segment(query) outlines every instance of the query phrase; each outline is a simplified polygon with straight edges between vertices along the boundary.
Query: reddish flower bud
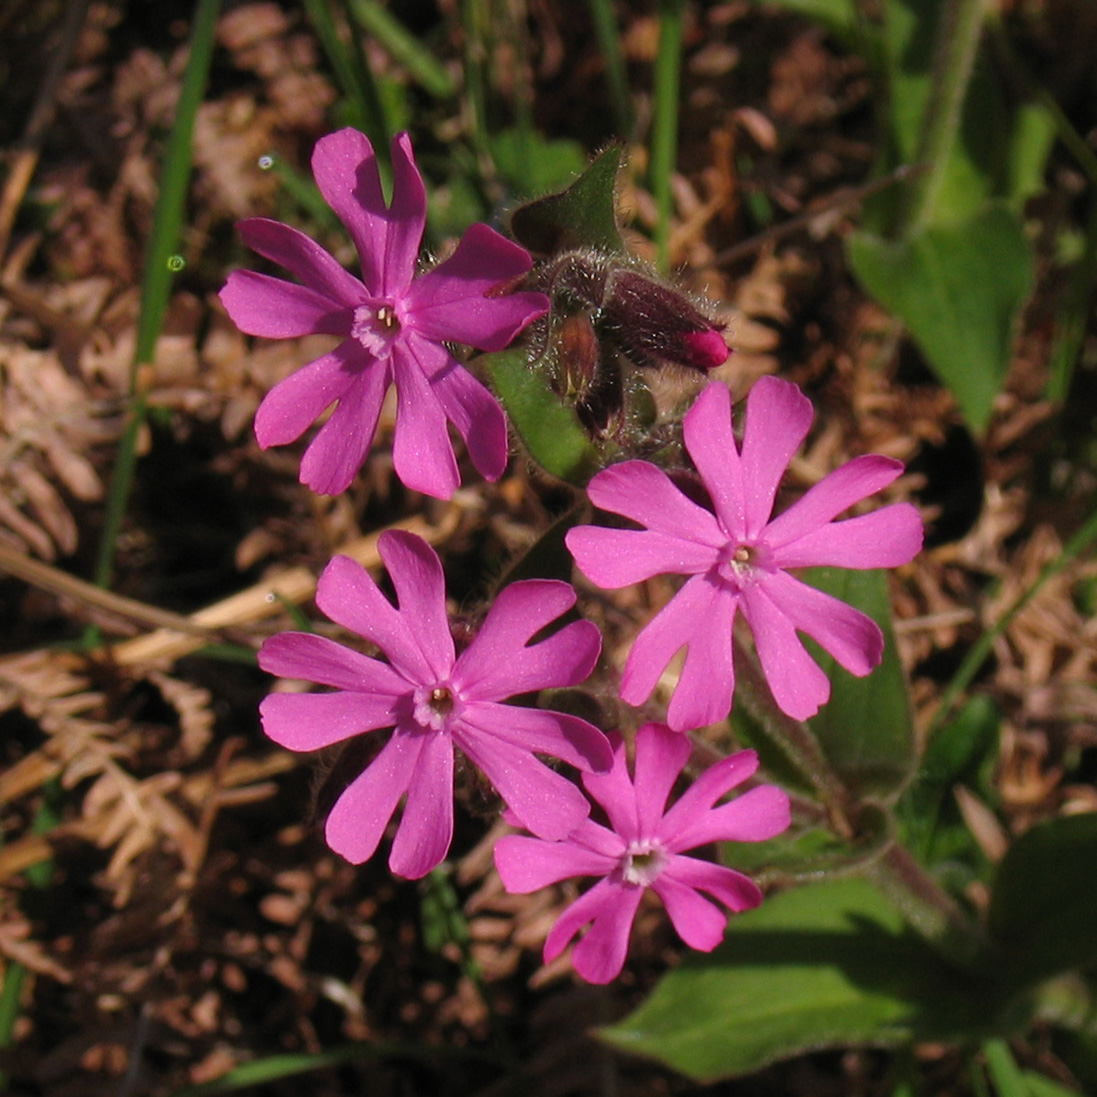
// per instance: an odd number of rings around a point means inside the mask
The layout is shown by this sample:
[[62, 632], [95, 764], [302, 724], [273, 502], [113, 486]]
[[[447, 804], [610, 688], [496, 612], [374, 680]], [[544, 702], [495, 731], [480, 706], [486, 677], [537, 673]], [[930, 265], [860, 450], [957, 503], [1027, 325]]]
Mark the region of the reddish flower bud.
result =
[[725, 362], [730, 352], [717, 326], [699, 311], [687, 296], [645, 273], [631, 269], [613, 270], [608, 277], [603, 306], [605, 321], [629, 358], [637, 364], [655, 367], [666, 362], [707, 372]]

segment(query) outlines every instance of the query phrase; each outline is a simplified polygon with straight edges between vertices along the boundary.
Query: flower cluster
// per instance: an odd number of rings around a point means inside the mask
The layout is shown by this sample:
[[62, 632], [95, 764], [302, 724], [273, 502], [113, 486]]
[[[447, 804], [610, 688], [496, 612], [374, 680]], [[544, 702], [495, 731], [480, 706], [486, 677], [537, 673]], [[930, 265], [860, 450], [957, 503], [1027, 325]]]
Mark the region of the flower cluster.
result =
[[[899, 462], [876, 456], [856, 458], [824, 479], [776, 518], [772, 514], [780, 481], [813, 422], [810, 401], [790, 382], [763, 377], [749, 394], [741, 444], [734, 438], [728, 389], [711, 381], [683, 419], [683, 441], [711, 505], [689, 498], [659, 466], [634, 459], [603, 469], [587, 486], [592, 503], [640, 528], [580, 526], [565, 539], [579, 569], [599, 587], [618, 588], [661, 574], [687, 577], [681, 588], [636, 636], [620, 679], [620, 698], [635, 706], [647, 701], [674, 655], [686, 653], [664, 723], [647, 723], [632, 736], [605, 732], [575, 715], [533, 706], [541, 690], [580, 685], [594, 670], [602, 647], [598, 629], [585, 619], [565, 621], [577, 595], [567, 582], [527, 578], [502, 587], [468, 645], [459, 651], [448, 617], [442, 563], [425, 541], [408, 533], [386, 531], [377, 544], [396, 598], [392, 602], [366, 570], [346, 556], [333, 558], [319, 579], [316, 602], [325, 615], [381, 654], [365, 654], [312, 632], [275, 635], [259, 651], [264, 671], [329, 687], [323, 693], [274, 692], [259, 706], [266, 735], [293, 751], [317, 751], [365, 733], [388, 733], [371, 762], [341, 790], [325, 824], [329, 846], [354, 864], [373, 857], [403, 802], [388, 861], [394, 874], [419, 878], [445, 860], [453, 836], [455, 752], [459, 751], [486, 777], [507, 804], [507, 819], [532, 834], [504, 836], [494, 849], [498, 873], [509, 892], [527, 892], [579, 875], [600, 880], [564, 911], [545, 943], [545, 960], [554, 959], [579, 934], [572, 962], [586, 980], [606, 983], [622, 970], [633, 920], [646, 890], [660, 897], [677, 932], [690, 947], [711, 951], [724, 934], [727, 915], [759, 904], [758, 886], [735, 870], [686, 854], [714, 842], [766, 840], [789, 826], [789, 797], [775, 786], [758, 785], [729, 802], [719, 802], [758, 769], [753, 751], [738, 752], [702, 772], [668, 810], [668, 800], [692, 753], [688, 731], [726, 718], [734, 695], [733, 626], [741, 610], [777, 705], [796, 719], [810, 718], [829, 697], [829, 682], [799, 639], [805, 633], [854, 675], [867, 675], [882, 657], [882, 632], [866, 615], [794, 578], [788, 570], [807, 566], [890, 567], [909, 561], [921, 546], [922, 526], [914, 507], [901, 503], [838, 521], [841, 514], [891, 483], [903, 471]], [[477, 471], [490, 480], [502, 475], [508, 456], [506, 416], [495, 398], [454, 355], [450, 344], [500, 351], [554, 303], [520, 286], [533, 264], [527, 252], [483, 224], [470, 227], [448, 260], [418, 273], [427, 199], [407, 134], [392, 142], [393, 194], [386, 203], [374, 150], [364, 136], [349, 128], [321, 139], [312, 158], [315, 181], [353, 238], [361, 266], [360, 280], [298, 230], [263, 218], [244, 221], [240, 233], [251, 248], [298, 276], [300, 285], [248, 270], [232, 273], [220, 297], [241, 331], [274, 339], [325, 333], [340, 341], [271, 390], [256, 413], [255, 432], [261, 447], [292, 442], [333, 408], [303, 453], [301, 481], [321, 494], [342, 492], [368, 457], [388, 387], [396, 386], [393, 467], [407, 487], [448, 499], [460, 482], [448, 424], [455, 426]], [[600, 354], [594, 312], [617, 348], [645, 368], [664, 362], [708, 372], [728, 354], [718, 326], [672, 289], [638, 267], [581, 261], [564, 255], [541, 283], [571, 304], [559, 329], [593, 360]], [[573, 767], [609, 825], [593, 820], [588, 796], [542, 756]], [[606, 409], [590, 399], [585, 414], [597, 419]]]

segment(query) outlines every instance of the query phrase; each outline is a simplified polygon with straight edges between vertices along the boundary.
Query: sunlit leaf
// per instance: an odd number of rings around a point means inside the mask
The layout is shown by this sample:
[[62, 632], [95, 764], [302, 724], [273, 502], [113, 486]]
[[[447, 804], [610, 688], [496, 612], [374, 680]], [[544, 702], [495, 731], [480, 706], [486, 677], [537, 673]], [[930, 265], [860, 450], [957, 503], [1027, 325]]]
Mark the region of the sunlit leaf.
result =
[[957, 973], [906, 926], [901, 915], [867, 881], [854, 878], [808, 885], [770, 897], [757, 909], [732, 918], [726, 941], [712, 955], [693, 958], [664, 977], [648, 1001], [622, 1022], [601, 1031], [602, 1038], [623, 1051], [654, 1058], [695, 1079], [707, 1081], [749, 1073], [775, 1061], [809, 1050], [862, 1044], [888, 1046], [915, 1040], [957, 1040], [985, 1030], [994, 1011], [984, 988]]
[[1033, 270], [1032, 253], [1018, 215], [1003, 201], [992, 201], [968, 220], [934, 225], [905, 240], [889, 240], [862, 232], [849, 237], [848, 252], [853, 268], [866, 289], [905, 324], [939, 377], [947, 384], [972, 427], [980, 433], [988, 424], [994, 400], [1007, 372], [1017, 316], [1031, 289]]
[[821, 568], [806, 572], [805, 581], [868, 614], [881, 628], [886, 638], [882, 663], [865, 678], [857, 678], [840, 668], [832, 657], [823, 653], [818, 660], [831, 681], [831, 699], [809, 723], [833, 769], [856, 794], [882, 796], [894, 794], [908, 779], [914, 767], [914, 738], [906, 684], [892, 632], [890, 602], [885, 572]]
[[540, 198], [521, 206], [513, 212], [510, 223], [511, 234], [531, 252], [546, 255], [577, 248], [590, 248], [612, 252], [625, 251], [616, 220], [616, 188], [622, 148], [615, 144], [599, 155], [579, 178], [560, 193]]

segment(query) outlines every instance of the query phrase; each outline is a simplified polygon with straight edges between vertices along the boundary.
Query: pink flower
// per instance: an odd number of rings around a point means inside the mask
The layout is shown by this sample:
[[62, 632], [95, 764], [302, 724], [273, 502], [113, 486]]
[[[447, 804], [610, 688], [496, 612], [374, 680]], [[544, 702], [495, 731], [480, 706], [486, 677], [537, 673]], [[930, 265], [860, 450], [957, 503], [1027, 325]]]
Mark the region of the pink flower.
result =
[[282, 339], [319, 333], [343, 337], [336, 349], [306, 365], [271, 390], [258, 408], [254, 431], [262, 448], [293, 442], [333, 403], [336, 408], [308, 447], [301, 464], [300, 480], [317, 492], [335, 495], [348, 487], [370, 450], [387, 387], [396, 384], [397, 404], [393, 457], [396, 473], [407, 486], [440, 498], [449, 498], [459, 485], [458, 468], [446, 424], [451, 421], [466, 443], [474, 465], [490, 481], [505, 469], [508, 448], [505, 417], [497, 401], [454, 357], [444, 343], [464, 343], [483, 350], [501, 350], [531, 321], [548, 309], [548, 298], [538, 293], [499, 294], [499, 289], [531, 268], [529, 253], [481, 223], [469, 227], [451, 258], [416, 278], [416, 266], [426, 219], [426, 196], [407, 133], [392, 141], [393, 201], [386, 206], [372, 145], [363, 134], [348, 128], [320, 139], [311, 162], [321, 193], [352, 235], [361, 263], [361, 282], [307, 236], [285, 224], [257, 217], [238, 225], [243, 239], [255, 251], [290, 270], [304, 285], [245, 270], [231, 274], [220, 298], [239, 329], [251, 335]]
[[534, 756], [544, 753], [583, 769], [605, 770], [612, 762], [607, 738], [589, 723], [571, 715], [502, 704], [512, 695], [578, 683], [591, 672], [601, 647], [598, 629], [588, 621], [574, 621], [533, 645], [529, 639], [574, 605], [575, 593], [568, 584], [549, 580], [515, 581], [500, 592], [474, 640], [458, 657], [446, 616], [444, 579], [438, 556], [422, 539], [408, 533], [388, 531], [378, 543], [400, 605], [393, 607], [363, 567], [346, 557], [334, 557], [320, 578], [315, 601], [327, 616], [381, 648], [389, 662], [362, 655], [318, 634], [286, 633], [267, 639], [258, 655], [261, 667], [272, 674], [315, 681], [336, 689], [324, 694], [272, 693], [259, 706], [265, 733], [276, 742], [294, 751], [314, 751], [370, 730], [393, 726], [394, 732], [373, 762], [343, 792], [328, 817], [325, 836], [331, 848], [355, 864], [371, 858], [402, 797], [408, 796], [388, 864], [394, 873], [411, 878], [421, 877], [444, 860], [452, 839], [454, 746], [473, 761], [536, 834], [561, 838], [586, 817], [590, 806], [577, 787]]
[[643, 893], [649, 887], [661, 898], [680, 937], [692, 948], [710, 952], [723, 938], [728, 916], [700, 893], [704, 892], [735, 913], [759, 905], [763, 894], [749, 878], [729, 868], [684, 855], [685, 851], [717, 841], [762, 841], [781, 833], [790, 823], [789, 796], [770, 785], [758, 786], [731, 802], [715, 807], [718, 800], [757, 771], [758, 759], [753, 751], [741, 751], [707, 769], [668, 811], [664, 811], [667, 797], [691, 753], [690, 739], [659, 724], [647, 724], [636, 734], [634, 780], [629, 777], [623, 740], [615, 735], [613, 767], [605, 776], [583, 775], [584, 786], [605, 810], [612, 830], [586, 818], [566, 840], [553, 842], [522, 836], [507, 836], [498, 841], [493, 855], [506, 891], [524, 894], [574, 876], [599, 876], [603, 878], [564, 911], [544, 942], [545, 963], [557, 957], [581, 928], [591, 926], [573, 950], [573, 967], [590, 983], [608, 983], [620, 973], [625, 959], [631, 927]]
[[916, 509], [905, 502], [836, 523], [835, 516], [889, 484], [904, 471], [900, 462], [881, 456], [860, 456], [830, 474], [778, 517], [770, 520], [775, 495], [787, 464], [805, 438], [813, 417], [811, 404], [794, 384], [768, 376], [758, 381], [749, 396], [741, 451], [732, 434], [729, 393], [721, 383], [709, 384], [684, 419], [684, 443], [712, 500], [715, 513], [689, 500], [659, 468], [642, 461], [627, 461], [596, 474], [587, 489], [594, 505], [641, 523], [642, 531], [580, 526], [567, 533], [567, 544], [582, 572], [601, 587], [618, 588], [664, 573], [690, 576], [681, 589], [639, 633], [626, 662], [619, 693], [631, 705], [645, 702], [674, 654], [685, 645], [688, 653], [666, 719], [678, 731], [722, 720], [729, 713], [734, 687], [731, 626], [740, 607], [752, 631], [759, 660], [776, 701], [785, 712], [800, 720], [814, 715], [830, 695], [829, 681], [797, 636], [799, 630], [815, 640], [852, 674], [865, 676], [880, 662], [884, 646], [880, 629], [867, 615], [791, 577], [786, 568], [833, 566], [860, 569], [896, 566], [910, 561], [922, 546], [922, 524]]

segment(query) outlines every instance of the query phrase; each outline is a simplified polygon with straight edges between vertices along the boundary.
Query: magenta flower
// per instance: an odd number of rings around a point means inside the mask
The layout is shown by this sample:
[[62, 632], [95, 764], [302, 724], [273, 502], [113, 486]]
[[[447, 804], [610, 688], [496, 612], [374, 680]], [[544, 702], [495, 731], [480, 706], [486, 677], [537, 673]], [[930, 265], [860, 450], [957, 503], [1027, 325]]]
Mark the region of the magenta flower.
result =
[[608, 983], [620, 973], [625, 959], [631, 927], [645, 889], [650, 887], [663, 902], [679, 936], [692, 948], [710, 952], [723, 938], [727, 920], [725, 912], [700, 893], [706, 893], [734, 913], [758, 906], [763, 894], [749, 878], [729, 868], [684, 855], [687, 850], [718, 841], [762, 841], [781, 833], [791, 822], [788, 794], [770, 784], [756, 787], [731, 802], [715, 807], [718, 800], [757, 771], [758, 759], [753, 751], [741, 751], [707, 769], [668, 811], [664, 811], [668, 796], [691, 753], [690, 739], [659, 724], [647, 724], [636, 734], [634, 780], [629, 777], [623, 740], [615, 735], [613, 768], [603, 776], [583, 775], [583, 782], [589, 793], [606, 811], [612, 830], [586, 819], [565, 840], [553, 842], [520, 835], [499, 839], [493, 855], [506, 891], [524, 894], [577, 875], [603, 878], [564, 911], [544, 942], [544, 962], [552, 961], [584, 926], [591, 926], [573, 950], [573, 967], [590, 983]]
[[320, 333], [343, 337], [336, 349], [306, 365], [272, 389], [258, 408], [254, 431], [262, 448], [293, 442], [333, 403], [336, 408], [306, 449], [299, 479], [318, 493], [337, 494], [348, 487], [371, 447], [385, 393], [395, 383], [397, 402], [393, 460], [397, 475], [407, 487], [448, 499], [459, 485], [459, 472], [446, 424], [451, 421], [465, 442], [476, 469], [491, 481], [505, 469], [508, 448], [505, 415], [494, 397], [457, 361], [445, 343], [464, 343], [482, 350], [502, 350], [528, 323], [548, 310], [548, 298], [536, 292], [504, 294], [499, 291], [531, 268], [529, 253], [481, 223], [469, 227], [451, 258], [416, 278], [416, 268], [426, 217], [426, 196], [407, 133], [392, 141], [393, 201], [386, 206], [373, 147], [363, 134], [348, 128], [320, 139], [311, 162], [320, 192], [351, 233], [361, 264], [361, 282], [307, 236], [286, 225], [264, 218], [247, 219], [238, 226], [247, 246], [292, 272], [303, 286], [247, 270], [232, 273], [220, 297], [236, 326], [248, 334], [281, 339]]
[[273, 674], [316, 681], [337, 691], [319, 694], [272, 693], [259, 706], [265, 733], [277, 743], [295, 751], [314, 751], [370, 730], [393, 727], [393, 734], [373, 762], [343, 792], [328, 817], [325, 836], [332, 849], [356, 864], [371, 858], [402, 797], [407, 797], [388, 863], [393, 872], [412, 879], [423, 876], [444, 860], [452, 839], [454, 746], [476, 764], [531, 830], [546, 837], [561, 838], [585, 818], [590, 806], [578, 788], [535, 756], [544, 753], [585, 770], [605, 770], [612, 762], [607, 737], [587, 722], [571, 715], [502, 704], [512, 695], [578, 683], [591, 672], [601, 647], [598, 629], [588, 621], [573, 622], [533, 645], [530, 638], [575, 604], [572, 586], [553, 580], [518, 581], [502, 589], [470, 646], [457, 656], [446, 613], [444, 579], [438, 556], [422, 539], [408, 533], [388, 531], [379, 540], [380, 553], [396, 591], [398, 608], [389, 603], [365, 569], [347, 557], [334, 557], [319, 580], [316, 603], [327, 616], [376, 645], [388, 658], [387, 664], [314, 634], [286, 633], [268, 639], [259, 652], [260, 667]]
[[721, 383], [709, 384], [684, 419], [684, 443], [712, 500], [715, 513], [689, 500], [658, 467], [642, 461], [628, 461], [597, 473], [587, 489], [593, 504], [642, 524], [642, 531], [580, 526], [567, 533], [567, 544], [583, 574], [602, 587], [618, 588], [664, 573], [691, 576], [667, 605], [640, 631], [626, 661], [619, 694], [632, 705], [646, 701], [671, 658], [685, 645], [688, 652], [666, 719], [678, 731], [722, 720], [729, 713], [734, 689], [732, 625], [739, 608], [752, 631], [760, 663], [779, 707], [798, 720], [813, 716], [830, 695], [829, 680], [808, 653], [796, 632], [810, 636], [852, 674], [866, 676], [882, 658], [883, 638], [879, 628], [867, 615], [789, 575], [786, 568], [833, 566], [860, 569], [897, 566], [914, 558], [922, 544], [922, 524], [915, 507], [903, 502], [836, 523], [835, 516], [891, 483], [904, 469], [900, 462], [881, 456], [860, 456], [830, 474], [778, 517], [770, 520], [775, 495], [787, 464], [805, 438], [813, 417], [811, 404], [794, 384], [767, 376], [758, 381], [749, 396], [741, 451], [732, 434], [729, 393]]

